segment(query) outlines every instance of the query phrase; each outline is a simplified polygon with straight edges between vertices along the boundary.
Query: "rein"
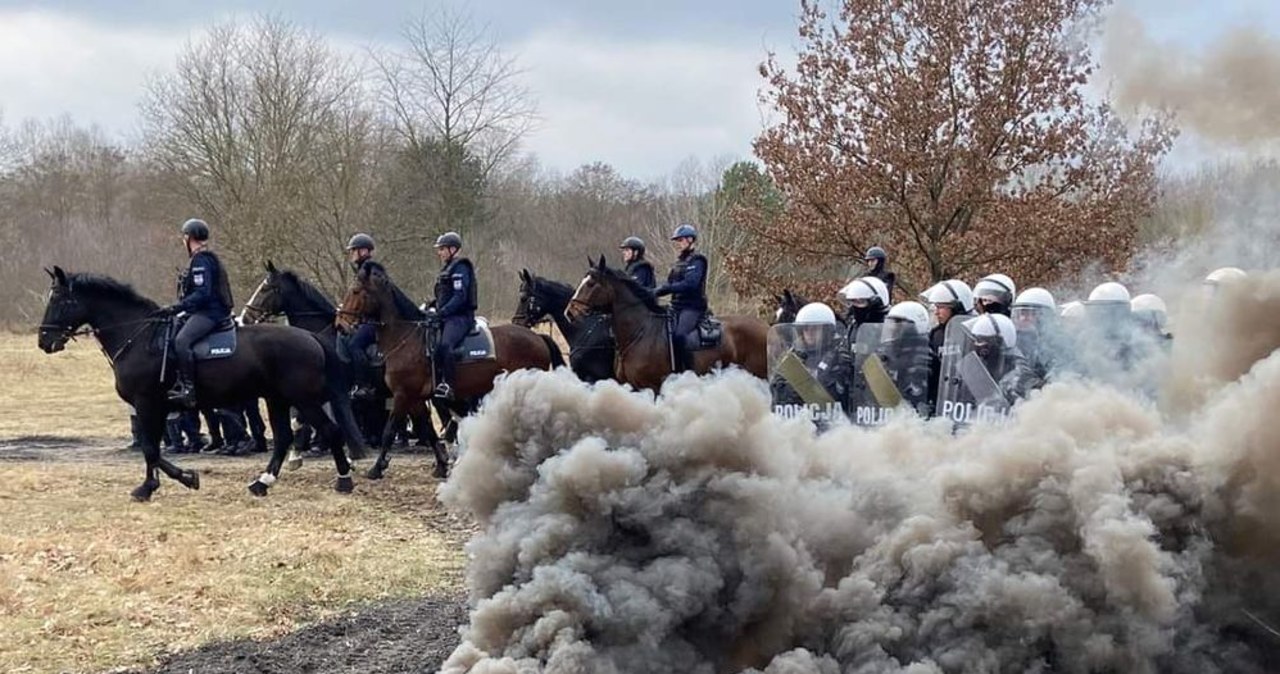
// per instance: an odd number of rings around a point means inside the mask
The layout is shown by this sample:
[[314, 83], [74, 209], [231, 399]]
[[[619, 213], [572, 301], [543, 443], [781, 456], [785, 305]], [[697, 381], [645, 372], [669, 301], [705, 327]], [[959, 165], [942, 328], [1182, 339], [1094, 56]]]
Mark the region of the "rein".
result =
[[[85, 336], [92, 335], [98, 342], [100, 348], [114, 369], [119, 358], [134, 344], [138, 337], [148, 326], [169, 321], [169, 318], [153, 317], [139, 319], [118, 323], [100, 328], [95, 328], [89, 325], [77, 329], [51, 324], [41, 324], [39, 329], [61, 330], [61, 338], [65, 341], [74, 341], [77, 336]], [[139, 323], [139, 327], [128, 336], [123, 344], [113, 353], [107, 353], [100, 334], [109, 330]]]

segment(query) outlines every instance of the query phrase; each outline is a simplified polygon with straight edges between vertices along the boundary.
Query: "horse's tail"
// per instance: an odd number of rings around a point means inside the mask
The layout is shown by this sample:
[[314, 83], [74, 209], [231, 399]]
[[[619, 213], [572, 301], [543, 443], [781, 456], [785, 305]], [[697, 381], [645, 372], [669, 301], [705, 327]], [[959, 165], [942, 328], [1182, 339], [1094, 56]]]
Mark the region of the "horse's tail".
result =
[[350, 379], [334, 345], [321, 334], [312, 333], [313, 338], [318, 342], [324, 352], [327, 398], [331, 408], [331, 413], [345, 440], [348, 452], [352, 459], [362, 459], [368, 454], [363, 435], [355, 419], [350, 397]]
[[563, 355], [558, 344], [549, 335], [539, 335], [546, 344], [549, 350], [551, 365], [550, 370], [567, 365]]

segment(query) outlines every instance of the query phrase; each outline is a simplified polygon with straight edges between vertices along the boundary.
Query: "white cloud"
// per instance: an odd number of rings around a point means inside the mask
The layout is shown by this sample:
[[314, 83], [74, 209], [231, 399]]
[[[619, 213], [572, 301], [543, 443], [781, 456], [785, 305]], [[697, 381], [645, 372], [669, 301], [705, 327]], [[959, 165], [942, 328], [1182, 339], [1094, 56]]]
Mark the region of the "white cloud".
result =
[[626, 174], [647, 179], [668, 172], [687, 156], [750, 155], [750, 144], [761, 128], [757, 92], [762, 82], [756, 68], [765, 55], [759, 48], [698, 44], [605, 42], [571, 31], [538, 32], [516, 47], [521, 63], [528, 67], [528, 84], [537, 94], [543, 124], [527, 144], [547, 165], [565, 169], [596, 160], [608, 162]]
[[[562, 28], [535, 30], [526, 40], [510, 46], [528, 71], [528, 84], [538, 98], [542, 123], [526, 144], [546, 166], [567, 171], [591, 160], [609, 162], [625, 175], [651, 179], [670, 172], [686, 157], [749, 156], [751, 142], [761, 128], [756, 93], [762, 81], [755, 70], [764, 56], [761, 46], [622, 41], [593, 37], [586, 29]], [[137, 105], [149, 76], [170, 69], [189, 36], [198, 36], [199, 27], [149, 27], [113, 25], [48, 10], [0, 10], [0, 109], [9, 126], [25, 118], [49, 118], [68, 113], [80, 123], [96, 123], [109, 132], [127, 134], [136, 131]], [[361, 56], [364, 47], [346, 35], [328, 35], [331, 44], [342, 51]]]
[[69, 114], [81, 122], [98, 124], [111, 133], [133, 131], [137, 115], [136, 105], [148, 75], [171, 65], [188, 35], [98, 25], [65, 15], [33, 10], [0, 10], [0, 96], [6, 120], [10, 123], [26, 118], [46, 118]]

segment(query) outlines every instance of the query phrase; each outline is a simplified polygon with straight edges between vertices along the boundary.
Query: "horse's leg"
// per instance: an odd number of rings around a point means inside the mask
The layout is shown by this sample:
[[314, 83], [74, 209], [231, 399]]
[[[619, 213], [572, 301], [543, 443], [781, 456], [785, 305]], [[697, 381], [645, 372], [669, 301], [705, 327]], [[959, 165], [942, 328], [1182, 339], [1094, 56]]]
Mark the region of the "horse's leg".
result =
[[[155, 424], [155, 445], [157, 449], [157, 454], [154, 462], [149, 462], [148, 476], [155, 481], [154, 488], [159, 486], [156, 469], [190, 489], [199, 489], [199, 476], [196, 470], [179, 468], [158, 452], [159, 440], [163, 436], [168, 413], [167, 406], [162, 402], [156, 401], [144, 403], [138, 406], [149, 408], [149, 414], [155, 416], [152, 420], [140, 423], [147, 424]], [[135, 500], [141, 493], [140, 492], [135, 494]]]
[[392, 409], [386, 420], [382, 434], [381, 445], [378, 458], [370, 469], [366, 473], [366, 477], [370, 479], [381, 479], [389, 463], [388, 453], [393, 443], [395, 433], [400, 424], [407, 414], [410, 405], [406, 394], [396, 393], [393, 398], [393, 404]]
[[264, 472], [248, 486], [249, 492], [256, 496], [265, 496], [269, 488], [277, 479], [287, 453], [293, 441], [293, 431], [289, 412], [290, 408], [288, 403], [276, 398], [270, 398], [266, 400], [269, 420], [273, 434], [273, 450], [267, 466]]
[[357, 422], [351, 401], [345, 396], [337, 396], [335, 401], [331, 402], [331, 409], [336, 420], [347, 443], [351, 459], [364, 459], [367, 455], [363, 434]]
[[327, 447], [334, 459], [337, 475], [335, 490], [341, 493], [351, 493], [354, 489], [354, 483], [351, 474], [351, 465], [343, 449], [342, 432], [336, 424], [332, 421], [321, 407], [312, 405], [299, 408], [299, 413], [314, 429], [322, 446]]
[[412, 412], [413, 422], [418, 433], [430, 443], [435, 459], [434, 477], [443, 479], [448, 477], [448, 468], [449, 458], [435, 430], [429, 409], [425, 402], [419, 400], [414, 406]]
[[158, 465], [161, 459], [159, 444], [166, 423], [167, 411], [163, 405], [138, 403], [135, 407], [143, 439], [143, 451], [145, 463], [145, 474], [144, 481], [130, 493], [133, 500], [140, 502], [149, 501], [155, 490], [159, 488], [160, 484], [157, 474]]

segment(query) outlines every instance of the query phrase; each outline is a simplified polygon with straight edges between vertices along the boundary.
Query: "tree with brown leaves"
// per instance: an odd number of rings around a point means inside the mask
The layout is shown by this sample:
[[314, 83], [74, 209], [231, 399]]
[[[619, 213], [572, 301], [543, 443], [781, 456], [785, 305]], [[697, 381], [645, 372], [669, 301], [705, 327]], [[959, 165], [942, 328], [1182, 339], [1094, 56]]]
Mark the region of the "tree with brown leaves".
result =
[[1151, 210], [1156, 194], [1156, 163], [1170, 145], [1175, 132], [1163, 118], [1143, 119], [1132, 134], [1106, 104], [1087, 101], [1084, 89], [1095, 66], [1085, 39], [1106, 0], [843, 0], [834, 21], [813, 0], [802, 0], [799, 55], [792, 70], [771, 54], [760, 70], [768, 83], [761, 97], [781, 118], [758, 137], [753, 146], [786, 200], [780, 217], [742, 211], [739, 222], [752, 231], [751, 244], [730, 258], [738, 291], [755, 296], [789, 285], [820, 296], [835, 289], [871, 244], [888, 248], [902, 284], [911, 294], [936, 280], [1004, 272], [1023, 285], [1046, 283], [1095, 262], [1112, 269], [1123, 266], [1133, 250], [1138, 220]]

